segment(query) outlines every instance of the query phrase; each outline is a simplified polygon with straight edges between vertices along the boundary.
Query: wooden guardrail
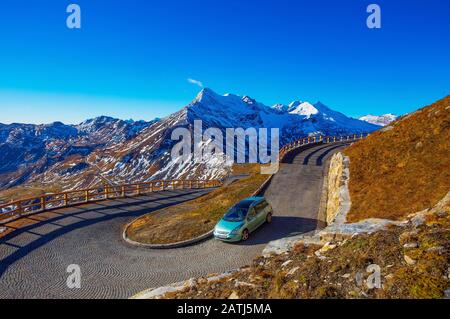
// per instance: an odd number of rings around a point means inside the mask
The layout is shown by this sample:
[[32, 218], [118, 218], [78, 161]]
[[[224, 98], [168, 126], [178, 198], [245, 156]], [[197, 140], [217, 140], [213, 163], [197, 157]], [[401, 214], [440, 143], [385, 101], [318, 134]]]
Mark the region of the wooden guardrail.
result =
[[51, 194], [47, 194], [2, 204], [0, 206], [0, 221], [25, 215], [37, 213], [53, 209], [68, 207], [80, 204], [105, 200], [137, 196], [159, 191], [182, 189], [196, 189], [211, 188], [221, 186], [222, 182], [215, 180], [163, 180], [115, 186], [100, 186], [96, 188], [83, 189]]

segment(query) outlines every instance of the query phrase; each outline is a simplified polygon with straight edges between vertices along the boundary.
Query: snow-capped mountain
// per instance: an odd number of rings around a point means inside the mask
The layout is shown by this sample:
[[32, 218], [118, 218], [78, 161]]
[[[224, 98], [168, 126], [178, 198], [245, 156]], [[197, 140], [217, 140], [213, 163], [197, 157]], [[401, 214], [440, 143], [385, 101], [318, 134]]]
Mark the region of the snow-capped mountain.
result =
[[0, 125], [0, 154], [2, 154], [0, 161], [0, 187], [9, 187], [22, 184], [32, 177], [46, 172], [51, 166], [68, 158], [82, 157], [87, 156], [96, 149], [117, 143], [123, 142], [134, 137], [151, 123], [141, 121], [137, 122], [127, 121], [105, 117], [94, 118], [77, 125], [68, 125], [58, 122], [43, 125], [21, 124]]
[[[209, 89], [203, 89], [193, 101], [179, 111], [163, 119], [151, 123], [122, 121], [106, 117], [89, 120], [68, 129], [74, 136], [46, 141], [34, 160], [20, 166], [25, 173], [16, 174], [13, 185], [5, 183], [4, 174], [0, 174], [0, 185], [7, 186], [17, 185], [25, 183], [33, 185], [48, 186], [59, 185], [66, 190], [82, 187], [90, 187], [100, 183], [116, 184], [138, 182], [157, 179], [198, 178], [207, 179], [224, 177], [231, 169], [231, 162], [210, 154], [201, 162], [190, 161], [184, 163], [171, 161], [171, 148], [178, 142], [171, 139], [172, 132], [177, 128], [183, 127], [193, 133], [194, 121], [202, 120], [203, 131], [209, 128], [219, 128], [225, 137], [226, 128], [268, 128], [280, 128], [280, 145], [302, 137], [315, 134], [334, 135], [370, 132], [380, 127], [359, 120], [350, 118], [341, 113], [332, 110], [320, 102], [315, 104], [297, 101], [285, 106], [281, 104], [269, 107], [247, 96], [242, 97], [234, 94], [220, 95]], [[212, 140], [204, 140], [200, 145], [203, 149], [210, 144]], [[15, 174], [22, 169], [15, 170], [8, 170]], [[0, 125], [0, 133], [4, 129]]]
[[109, 145], [126, 141], [134, 137], [142, 131], [146, 127], [158, 120], [159, 119], [154, 120], [151, 122], [127, 120], [126, 121], [105, 116], [101, 116], [96, 118], [87, 120], [80, 124], [75, 126], [79, 133], [79, 136], [84, 140], [91, 141], [95, 141], [98, 143], [103, 143]]
[[313, 105], [307, 102], [294, 101], [286, 107], [279, 106], [283, 104], [278, 104], [273, 107], [269, 107], [247, 96], [242, 97], [231, 94], [227, 94], [221, 96], [209, 89], [204, 89], [199, 94], [195, 100], [186, 108], [191, 120], [196, 118], [208, 123], [207, 127], [232, 128], [239, 127], [246, 128], [250, 127], [259, 128], [279, 128], [281, 132], [281, 144], [284, 144], [294, 139], [304, 136], [315, 134], [322, 134], [326, 135], [356, 133], [374, 131], [376, 127], [365, 122], [350, 118], [338, 112], [332, 110], [323, 104], [319, 102]]
[[398, 119], [398, 116], [397, 116], [393, 114], [385, 114], [380, 116], [368, 115], [358, 118], [362, 121], [363, 121], [376, 125], [381, 126], [385, 126], [390, 124]]

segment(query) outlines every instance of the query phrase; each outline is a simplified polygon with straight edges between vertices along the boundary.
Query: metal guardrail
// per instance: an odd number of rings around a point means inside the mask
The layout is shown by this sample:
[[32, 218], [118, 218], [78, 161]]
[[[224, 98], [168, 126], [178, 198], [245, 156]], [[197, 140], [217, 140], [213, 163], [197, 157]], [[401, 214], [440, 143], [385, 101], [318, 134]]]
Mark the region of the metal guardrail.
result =
[[163, 181], [154, 181], [141, 183], [113, 186], [102, 186], [95, 188], [84, 189], [44, 195], [23, 199], [0, 205], [0, 221], [59, 208], [69, 207], [84, 203], [95, 202], [111, 199], [139, 196], [158, 191], [182, 189], [200, 189], [217, 187], [223, 184], [217, 180], [171, 180]]

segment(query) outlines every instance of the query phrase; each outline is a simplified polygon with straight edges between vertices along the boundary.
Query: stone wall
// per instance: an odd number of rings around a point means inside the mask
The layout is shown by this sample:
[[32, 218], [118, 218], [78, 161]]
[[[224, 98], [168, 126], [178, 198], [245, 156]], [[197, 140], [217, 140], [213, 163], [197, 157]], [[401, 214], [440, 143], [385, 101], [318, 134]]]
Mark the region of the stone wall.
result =
[[345, 223], [347, 214], [350, 208], [350, 197], [348, 189], [349, 175], [349, 158], [344, 156], [340, 151], [331, 158], [327, 179], [327, 193], [326, 216], [326, 221], [328, 225], [335, 223], [333, 222]]

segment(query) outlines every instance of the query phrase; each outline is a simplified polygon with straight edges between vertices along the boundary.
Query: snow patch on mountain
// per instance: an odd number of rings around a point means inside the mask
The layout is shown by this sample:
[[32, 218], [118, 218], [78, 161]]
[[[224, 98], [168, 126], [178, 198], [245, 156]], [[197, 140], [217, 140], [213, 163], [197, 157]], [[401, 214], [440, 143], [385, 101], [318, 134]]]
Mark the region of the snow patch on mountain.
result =
[[385, 126], [390, 124], [398, 119], [398, 116], [393, 114], [386, 114], [379, 116], [372, 115], [368, 115], [358, 118], [362, 121], [363, 121], [376, 125], [381, 126]]

